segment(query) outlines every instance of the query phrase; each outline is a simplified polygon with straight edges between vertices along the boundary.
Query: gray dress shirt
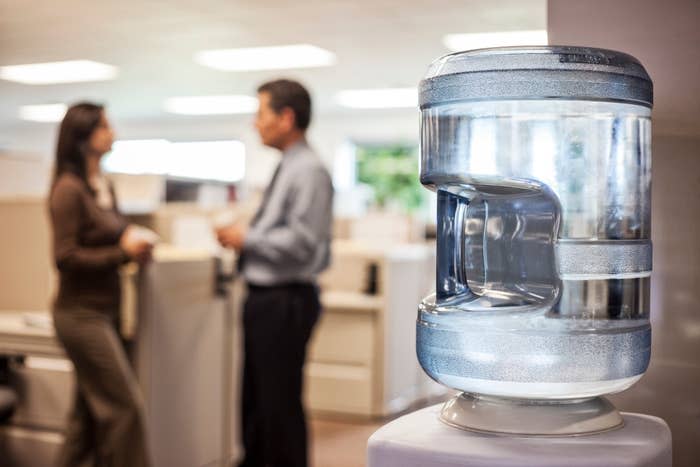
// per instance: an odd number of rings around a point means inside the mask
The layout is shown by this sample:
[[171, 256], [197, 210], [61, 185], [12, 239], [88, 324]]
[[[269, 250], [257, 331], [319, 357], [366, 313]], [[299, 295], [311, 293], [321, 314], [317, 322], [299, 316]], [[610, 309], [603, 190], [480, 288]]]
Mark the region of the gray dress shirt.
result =
[[330, 175], [318, 157], [305, 141], [301, 140], [283, 152], [282, 158], [247, 234], [242, 250], [241, 261], [242, 274], [248, 283], [262, 286], [279, 285], [294, 283], [314, 283], [318, 274], [329, 265], [332, 222], [333, 189]]

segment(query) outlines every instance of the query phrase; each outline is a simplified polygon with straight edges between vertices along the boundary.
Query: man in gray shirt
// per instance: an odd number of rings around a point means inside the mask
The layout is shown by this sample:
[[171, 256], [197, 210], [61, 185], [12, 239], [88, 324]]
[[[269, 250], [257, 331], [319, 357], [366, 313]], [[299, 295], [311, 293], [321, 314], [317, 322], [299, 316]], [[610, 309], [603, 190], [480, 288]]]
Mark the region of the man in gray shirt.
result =
[[318, 157], [306, 142], [305, 135], [311, 117], [311, 101], [308, 91], [296, 81], [276, 80], [258, 87], [259, 108], [255, 124], [264, 144], [282, 151], [282, 158], [264, 194], [262, 202], [248, 229], [235, 225], [221, 229], [217, 232], [220, 243], [239, 252], [239, 268], [248, 285], [248, 294], [244, 306], [244, 360], [242, 410], [242, 433], [245, 455], [241, 467], [307, 466], [307, 431], [301, 396], [306, 345], [320, 313], [320, 307], [316, 277], [329, 264], [332, 223], [333, 189], [330, 176]]

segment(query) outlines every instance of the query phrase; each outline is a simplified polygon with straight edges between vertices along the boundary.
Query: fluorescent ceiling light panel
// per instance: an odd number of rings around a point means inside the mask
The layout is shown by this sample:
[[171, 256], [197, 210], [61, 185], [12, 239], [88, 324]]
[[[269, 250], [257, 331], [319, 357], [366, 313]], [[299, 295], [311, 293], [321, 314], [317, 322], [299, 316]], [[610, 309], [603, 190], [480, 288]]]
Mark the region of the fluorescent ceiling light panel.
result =
[[308, 44], [297, 44], [280, 46], [229, 49], [207, 50], [197, 53], [194, 58], [197, 63], [214, 69], [226, 71], [248, 71], [307, 68], [329, 66], [334, 64], [336, 60], [335, 54], [327, 50]]
[[418, 103], [418, 94], [416, 88], [387, 88], [385, 89], [347, 90], [339, 92], [336, 96], [336, 101], [341, 105], [345, 107], [357, 109], [405, 108], [417, 107]]
[[19, 117], [24, 120], [39, 122], [58, 122], [62, 120], [67, 110], [67, 106], [64, 104], [50, 104], [46, 105], [31, 105], [21, 106], [19, 109]]
[[455, 52], [460, 51], [494, 47], [528, 45], [547, 45], [548, 39], [546, 30], [528, 30], [526, 31], [515, 31], [499, 32], [456, 34], [449, 34], [443, 37], [443, 44], [450, 50]]
[[17, 65], [0, 67], [0, 79], [33, 85], [40, 85], [108, 80], [113, 79], [117, 76], [117, 68], [113, 66], [88, 60], [75, 60], [70, 61]]
[[164, 108], [167, 112], [184, 115], [215, 115], [256, 113], [258, 106], [258, 100], [254, 97], [243, 95], [223, 95], [219, 96], [207, 96], [175, 97], [167, 99], [164, 104]]

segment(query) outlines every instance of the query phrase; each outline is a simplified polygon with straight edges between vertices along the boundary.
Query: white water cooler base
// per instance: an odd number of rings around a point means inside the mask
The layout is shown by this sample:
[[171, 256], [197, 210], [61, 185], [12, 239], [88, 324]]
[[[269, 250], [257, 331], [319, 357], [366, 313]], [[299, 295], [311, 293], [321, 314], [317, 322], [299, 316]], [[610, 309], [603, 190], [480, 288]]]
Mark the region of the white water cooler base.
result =
[[666, 423], [660, 418], [640, 414], [622, 413], [625, 425], [619, 429], [595, 435], [556, 438], [501, 436], [475, 433], [461, 430], [447, 426], [438, 419], [442, 404], [417, 411], [394, 420], [381, 428], [371, 436], [368, 442], [368, 467], [424, 467], [429, 466], [452, 467], [672, 467], [671, 433]]

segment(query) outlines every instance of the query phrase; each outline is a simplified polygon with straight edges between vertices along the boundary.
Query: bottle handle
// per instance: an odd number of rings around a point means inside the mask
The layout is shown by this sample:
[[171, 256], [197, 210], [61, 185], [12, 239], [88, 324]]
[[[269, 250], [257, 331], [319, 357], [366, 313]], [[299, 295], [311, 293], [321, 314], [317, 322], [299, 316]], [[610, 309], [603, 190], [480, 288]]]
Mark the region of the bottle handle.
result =
[[[436, 300], [446, 305], [452, 304], [465, 311], [501, 311], [549, 306], [557, 299], [560, 283], [556, 262], [555, 248], [559, 223], [557, 199], [547, 191], [522, 194], [518, 192], [508, 196], [483, 194], [475, 190], [461, 196], [445, 190], [439, 192], [438, 207], [440, 213], [437, 250], [438, 258]], [[529, 209], [522, 213], [524, 204]]]
[[467, 223], [470, 200], [451, 193], [446, 190], [438, 190], [438, 211], [441, 216], [438, 223], [437, 242], [437, 252], [436, 293], [437, 299], [447, 301], [458, 300], [462, 303], [478, 299], [478, 295], [474, 294], [469, 287], [466, 269], [466, 253], [467, 247], [466, 243], [465, 230]]
[[467, 211], [471, 201], [464, 203], [459, 203], [455, 209], [454, 222], [454, 234], [456, 251], [454, 257], [455, 262], [453, 266], [456, 274], [456, 281], [462, 286], [461, 295], [464, 295], [463, 299], [470, 300], [478, 298], [469, 288], [467, 275], [465, 266], [466, 262], [466, 243], [465, 232], [467, 217]]

